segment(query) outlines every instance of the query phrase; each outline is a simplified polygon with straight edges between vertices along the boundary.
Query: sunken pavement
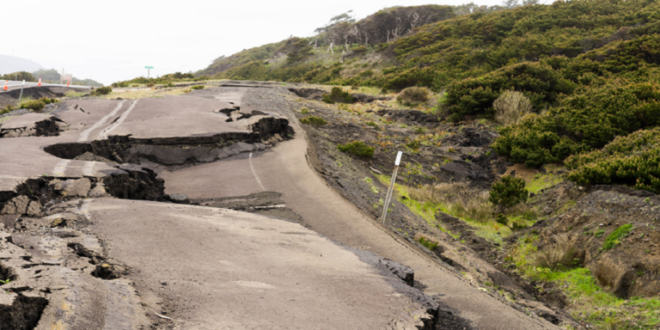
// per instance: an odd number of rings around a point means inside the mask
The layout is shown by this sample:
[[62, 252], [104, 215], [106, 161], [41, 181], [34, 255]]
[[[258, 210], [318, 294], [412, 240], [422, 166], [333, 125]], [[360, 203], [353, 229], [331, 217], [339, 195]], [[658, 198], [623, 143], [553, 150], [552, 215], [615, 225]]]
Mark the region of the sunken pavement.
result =
[[382, 227], [333, 191], [307, 163], [305, 134], [288, 109], [259, 107], [254, 101], [265, 86], [210, 88], [185, 95], [135, 100], [66, 100], [49, 113], [30, 113], [14, 118], [0, 128], [0, 330], [23, 329], [470, 329], [557, 329], [543, 319], [533, 318], [478, 290]]

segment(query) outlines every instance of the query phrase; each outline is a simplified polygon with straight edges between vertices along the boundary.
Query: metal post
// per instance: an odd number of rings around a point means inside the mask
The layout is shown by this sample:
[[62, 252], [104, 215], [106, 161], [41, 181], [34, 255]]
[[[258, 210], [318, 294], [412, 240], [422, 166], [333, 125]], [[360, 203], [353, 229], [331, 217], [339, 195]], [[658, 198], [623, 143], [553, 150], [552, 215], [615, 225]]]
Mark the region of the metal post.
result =
[[395, 167], [391, 181], [390, 186], [387, 193], [381, 218], [382, 218], [382, 223], [384, 224], [393, 193], [393, 191], [401, 160], [403, 152], [399, 151], [396, 158], [395, 163]]
[[150, 75], [150, 70], [148, 67], [148, 74], [147, 79], [149, 79]]
[[25, 80], [23, 80], [21, 88], [21, 90], [19, 98], [19, 103], [21, 102], [23, 91], [25, 83]]

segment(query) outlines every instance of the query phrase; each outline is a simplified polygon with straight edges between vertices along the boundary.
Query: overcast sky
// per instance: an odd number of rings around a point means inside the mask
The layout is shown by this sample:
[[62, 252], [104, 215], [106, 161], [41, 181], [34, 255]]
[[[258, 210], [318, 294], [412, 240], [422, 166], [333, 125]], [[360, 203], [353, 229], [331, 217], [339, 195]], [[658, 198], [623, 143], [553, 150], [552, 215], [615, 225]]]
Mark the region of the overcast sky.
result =
[[[456, 5], [471, 1], [387, 0], [370, 1], [342, 0], [319, 1], [299, 0], [267, 1], [249, 0], [222, 1], [194, 0], [181, 1], [123, 0], [92, 1], [88, 0], [52, 0], [8, 1], [2, 3], [3, 18], [0, 27], [3, 31], [0, 53], [30, 59], [47, 68], [64, 69], [78, 78], [91, 78], [106, 84], [147, 74], [144, 66], [153, 66], [152, 74], [160, 75], [177, 71], [186, 72], [204, 68], [221, 55], [230, 55], [245, 49], [286, 39], [291, 35], [305, 37], [313, 34], [314, 29], [327, 23], [331, 17], [352, 9], [358, 20], [385, 7], [400, 5], [446, 4]], [[478, 0], [474, 3], [489, 5], [501, 4], [496, 0]]]

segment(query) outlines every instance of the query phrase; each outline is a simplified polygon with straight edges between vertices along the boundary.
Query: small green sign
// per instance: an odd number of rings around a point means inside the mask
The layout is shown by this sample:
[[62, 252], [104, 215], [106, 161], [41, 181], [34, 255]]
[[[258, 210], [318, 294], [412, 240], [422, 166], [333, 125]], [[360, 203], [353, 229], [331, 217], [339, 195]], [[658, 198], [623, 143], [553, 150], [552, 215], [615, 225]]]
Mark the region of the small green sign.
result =
[[154, 67], [149, 66], [145, 66], [145, 68], [149, 69], [153, 69]]

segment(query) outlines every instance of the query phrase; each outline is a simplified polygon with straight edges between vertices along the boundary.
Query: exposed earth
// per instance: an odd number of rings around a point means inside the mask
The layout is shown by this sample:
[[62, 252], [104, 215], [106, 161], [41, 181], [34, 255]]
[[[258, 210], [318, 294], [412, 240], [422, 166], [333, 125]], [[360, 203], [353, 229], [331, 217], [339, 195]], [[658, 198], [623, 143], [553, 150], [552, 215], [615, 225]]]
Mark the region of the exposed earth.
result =
[[[400, 145], [409, 145], [400, 181], [415, 184], [433, 183], [433, 177], [465, 183], [477, 188], [488, 186], [508, 165], [487, 150], [493, 131], [483, 124], [461, 129], [446, 126], [414, 111], [390, 109], [367, 114], [373, 119], [424, 127], [418, 130], [396, 124], [366, 125], [350, 116], [292, 92], [291, 86], [254, 82], [231, 82], [222, 87], [208, 88], [183, 95], [131, 100], [68, 99], [46, 113], [27, 113], [9, 120], [0, 129], [6, 132], [0, 140], [0, 281], [0, 329], [558, 329], [557, 324], [578, 324], [559, 308], [535, 299], [534, 293], [484, 256], [492, 248], [478, 235], [455, 237], [416, 214], [396, 199], [384, 225], [377, 220], [387, 188], [380, 181], [391, 173], [394, 153]], [[357, 140], [386, 143], [371, 162], [336, 151], [336, 144]], [[299, 124], [301, 106], [330, 122], [320, 128]], [[481, 283], [492, 281], [516, 294], [516, 299], [485, 289]], [[439, 246], [431, 251], [417, 242], [421, 234], [438, 240]], [[447, 131], [441, 139], [424, 138], [425, 129]], [[365, 98], [364, 102], [381, 102], [380, 98]]]

